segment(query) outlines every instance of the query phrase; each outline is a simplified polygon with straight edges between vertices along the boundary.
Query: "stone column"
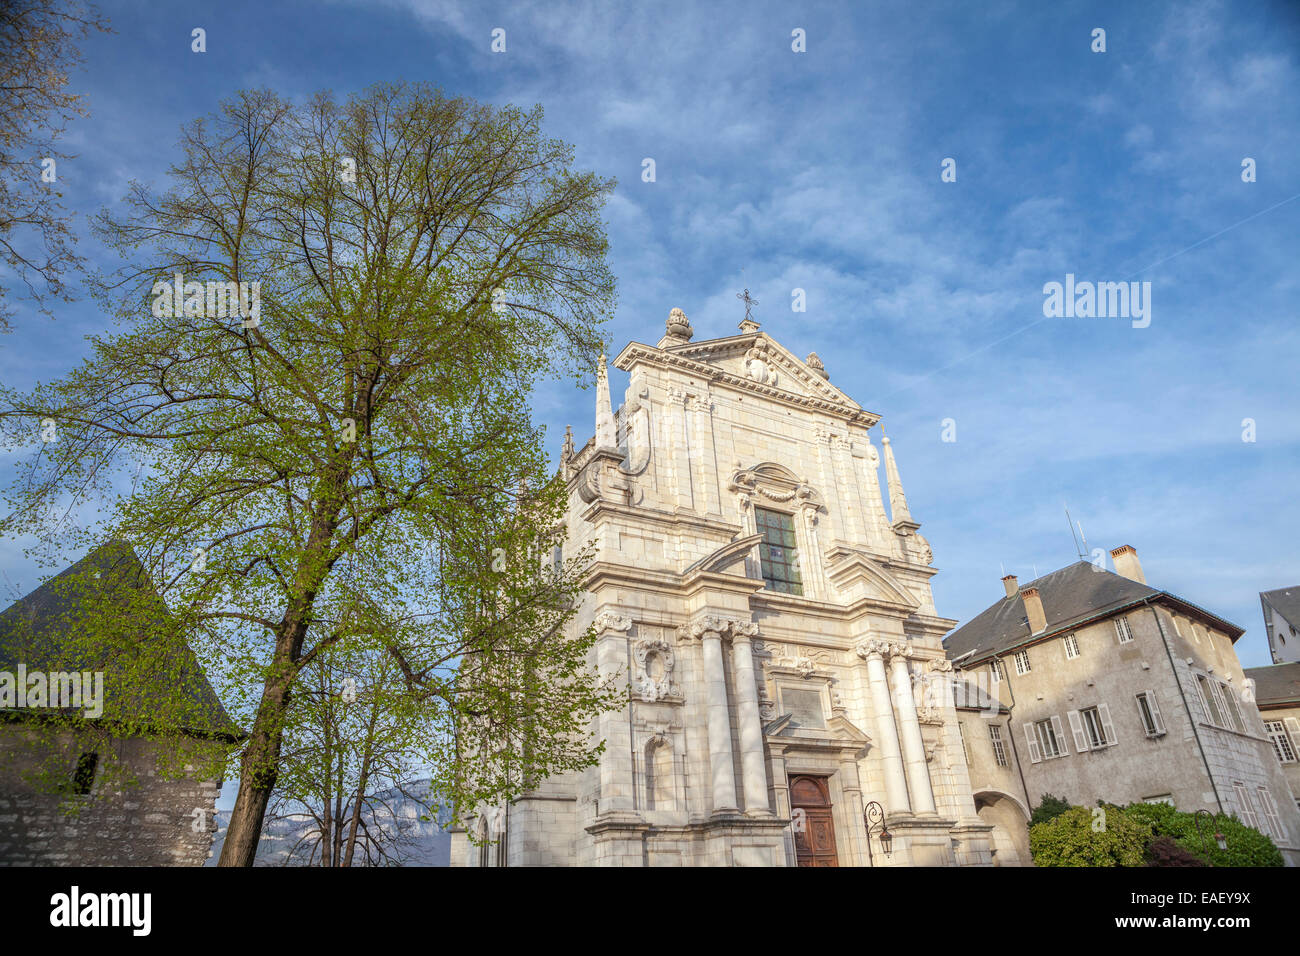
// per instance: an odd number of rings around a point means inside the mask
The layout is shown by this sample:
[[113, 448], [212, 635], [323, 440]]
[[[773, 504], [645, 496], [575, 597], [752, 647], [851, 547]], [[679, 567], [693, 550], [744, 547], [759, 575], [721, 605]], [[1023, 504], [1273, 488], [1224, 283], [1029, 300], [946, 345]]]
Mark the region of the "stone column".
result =
[[911, 806], [909, 801], [906, 780], [884, 662], [890, 646], [886, 641], [868, 640], [859, 643], [856, 648], [857, 655], [866, 661], [882, 766], [884, 771], [887, 806], [886, 811], [890, 814], [910, 812]]
[[902, 744], [913, 810], [918, 813], [936, 814], [936, 808], [912, 686], [905, 645], [895, 644], [892, 648], [891, 665], [893, 680], [893, 697], [901, 729]]
[[758, 703], [756, 675], [753, 661], [752, 640], [758, 629], [755, 623], [734, 622], [732, 626], [733, 672], [735, 684], [742, 767], [744, 808], [747, 815], [770, 813], [766, 773], [764, 742]]
[[[612, 813], [635, 814], [635, 806], [631, 732], [628, 709], [627, 704], [621, 709], [602, 713], [599, 719], [600, 734], [607, 744], [599, 763], [600, 784], [599, 811], [601, 815]], [[632, 620], [609, 610], [597, 615], [595, 623], [601, 634], [596, 644], [597, 666], [603, 679], [623, 674], [625, 687], [628, 660], [626, 632], [630, 631]]]
[[727, 629], [726, 622], [710, 618], [692, 626], [692, 632], [701, 638], [705, 675], [707, 706], [707, 719], [712, 797], [712, 810], [714, 814], [739, 812], [736, 790], [731, 737], [731, 730], [722, 646], [723, 631]]

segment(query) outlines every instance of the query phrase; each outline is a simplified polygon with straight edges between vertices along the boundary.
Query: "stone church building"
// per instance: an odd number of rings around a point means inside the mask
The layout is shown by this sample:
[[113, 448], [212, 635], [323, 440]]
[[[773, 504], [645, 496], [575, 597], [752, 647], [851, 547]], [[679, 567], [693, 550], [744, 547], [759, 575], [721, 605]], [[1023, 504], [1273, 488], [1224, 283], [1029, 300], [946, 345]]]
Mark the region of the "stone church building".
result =
[[815, 353], [802, 361], [745, 317], [736, 335], [696, 342], [686, 315], [674, 308], [657, 345], [629, 343], [613, 361], [631, 377], [623, 405], [614, 412], [604, 362], [599, 370], [594, 436], [579, 449], [567, 435], [561, 465], [570, 489], [568, 540], [574, 548], [593, 541], [598, 549], [577, 628], [598, 627], [592, 665], [628, 685], [629, 705], [601, 716], [591, 734], [607, 744], [597, 767], [552, 778], [499, 813], [479, 817], [479, 833], [500, 839], [478, 847], [461, 832], [453, 840], [452, 865], [799, 865], [826, 866], [989, 865], [991, 827], [977, 816], [951, 696], [927, 692], [952, 678], [941, 640], [956, 623], [937, 614], [931, 592], [932, 552], [909, 510], [889, 438], [871, 433], [880, 419], [834, 386]]

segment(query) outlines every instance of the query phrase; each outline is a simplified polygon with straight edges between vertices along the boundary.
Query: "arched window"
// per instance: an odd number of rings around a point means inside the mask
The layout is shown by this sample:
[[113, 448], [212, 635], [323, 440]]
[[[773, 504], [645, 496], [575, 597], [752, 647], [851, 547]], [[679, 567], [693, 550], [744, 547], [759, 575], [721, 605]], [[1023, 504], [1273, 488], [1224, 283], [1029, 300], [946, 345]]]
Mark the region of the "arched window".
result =
[[676, 810], [675, 789], [674, 757], [671, 743], [665, 735], [656, 735], [647, 742], [644, 753], [646, 804], [647, 810]]

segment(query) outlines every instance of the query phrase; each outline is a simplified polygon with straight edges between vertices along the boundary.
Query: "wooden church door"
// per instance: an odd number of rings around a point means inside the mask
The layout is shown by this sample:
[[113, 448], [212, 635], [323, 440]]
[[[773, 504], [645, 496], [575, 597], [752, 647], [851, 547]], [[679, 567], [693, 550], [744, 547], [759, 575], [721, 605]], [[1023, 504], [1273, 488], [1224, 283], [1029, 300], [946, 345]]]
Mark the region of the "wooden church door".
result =
[[790, 796], [798, 867], [838, 867], [832, 811], [826, 778], [813, 776], [800, 775], [790, 778]]

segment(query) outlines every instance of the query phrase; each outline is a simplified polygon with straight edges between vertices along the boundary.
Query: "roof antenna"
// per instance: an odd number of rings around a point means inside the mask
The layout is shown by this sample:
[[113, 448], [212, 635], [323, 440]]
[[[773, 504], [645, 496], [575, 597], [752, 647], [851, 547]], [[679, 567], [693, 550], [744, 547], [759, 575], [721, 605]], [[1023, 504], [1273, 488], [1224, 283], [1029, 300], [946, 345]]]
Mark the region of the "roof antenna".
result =
[[1078, 525], [1079, 534], [1082, 540], [1085, 553], [1088, 551], [1088, 544], [1080, 522], [1076, 522]]
[[[1067, 516], [1067, 524], [1069, 525], [1076, 550], [1076, 553], [1080, 560], [1084, 560], [1086, 555], [1081, 551], [1078, 538], [1075, 534], [1074, 522], [1068, 510], [1068, 506], [1063, 503], [1063, 507]], [[1082, 530], [1080, 525], [1080, 532]]]

